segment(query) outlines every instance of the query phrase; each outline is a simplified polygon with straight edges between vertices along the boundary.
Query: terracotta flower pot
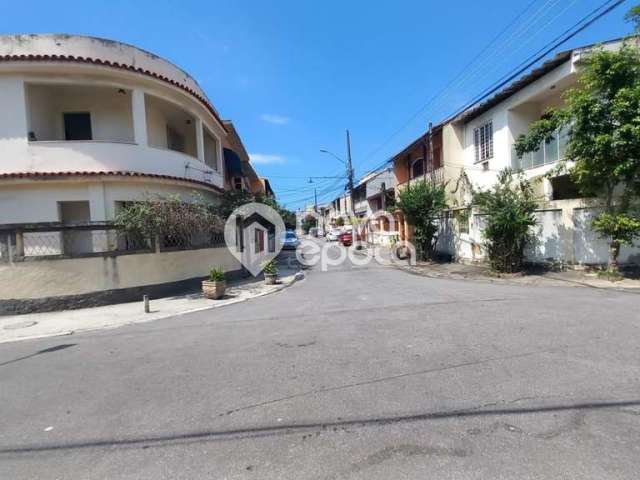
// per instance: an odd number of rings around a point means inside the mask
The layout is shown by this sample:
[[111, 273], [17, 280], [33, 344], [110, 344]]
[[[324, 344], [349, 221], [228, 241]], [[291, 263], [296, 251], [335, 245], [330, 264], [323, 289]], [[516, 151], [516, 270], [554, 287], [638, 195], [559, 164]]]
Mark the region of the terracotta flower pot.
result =
[[267, 285], [273, 285], [276, 283], [277, 275], [278, 274], [269, 274], [265, 273], [264, 276], [266, 286]]
[[224, 296], [226, 289], [226, 281], [218, 281], [214, 282], [208, 281], [202, 281], [202, 289], [204, 297], [210, 299], [219, 299]]

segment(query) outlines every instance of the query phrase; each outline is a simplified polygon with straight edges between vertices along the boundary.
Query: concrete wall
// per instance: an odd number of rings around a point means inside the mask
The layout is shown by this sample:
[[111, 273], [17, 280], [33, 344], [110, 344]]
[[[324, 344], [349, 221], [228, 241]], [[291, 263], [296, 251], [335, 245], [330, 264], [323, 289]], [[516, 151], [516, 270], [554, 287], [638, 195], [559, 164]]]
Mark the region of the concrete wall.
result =
[[[533, 263], [559, 262], [571, 265], [605, 265], [608, 261], [608, 242], [600, 237], [591, 229], [591, 221], [600, 210], [596, 207], [592, 206], [581, 200], [564, 200], [562, 201], [546, 202], [544, 207], [536, 212], [538, 223], [534, 228], [536, 238], [534, 243], [526, 249], [526, 259]], [[437, 248], [440, 253], [451, 255], [459, 261], [477, 262], [485, 260], [484, 241], [482, 233], [484, 226], [484, 216], [473, 213], [469, 219], [469, 233], [460, 233], [459, 227], [454, 219], [450, 218], [442, 223]], [[619, 259], [621, 264], [640, 264], [640, 241], [635, 246], [622, 248]]]
[[0, 188], [0, 224], [15, 223], [53, 222], [60, 221], [58, 207], [58, 202], [67, 201], [90, 201], [91, 221], [113, 220], [117, 202], [139, 200], [143, 200], [150, 197], [177, 195], [186, 202], [192, 200], [194, 193], [199, 191], [207, 200], [216, 203], [220, 196], [207, 190], [199, 190], [194, 187], [167, 182], [110, 180], [102, 182], [70, 181], [62, 182], [46, 181], [27, 181], [5, 185]]
[[168, 283], [206, 276], [212, 267], [223, 267], [227, 273], [240, 270], [241, 265], [231, 254], [226, 247], [216, 248], [171, 252], [125, 255], [110, 257], [98, 257], [51, 260], [38, 260], [19, 262], [12, 264], [0, 264], [0, 300], [19, 299], [28, 299], [87, 294], [105, 291]]

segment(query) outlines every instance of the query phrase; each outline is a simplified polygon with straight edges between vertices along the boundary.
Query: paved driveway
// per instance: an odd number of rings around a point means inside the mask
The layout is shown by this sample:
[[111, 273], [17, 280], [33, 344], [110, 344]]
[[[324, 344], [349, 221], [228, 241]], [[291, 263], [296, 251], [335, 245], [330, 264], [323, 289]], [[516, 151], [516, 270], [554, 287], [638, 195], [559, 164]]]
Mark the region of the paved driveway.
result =
[[348, 264], [325, 272], [310, 270], [307, 279], [280, 293], [238, 305], [103, 332], [0, 345], [0, 478], [13, 479], [164, 479], [254, 479], [573, 478], [637, 478], [640, 453], [640, 296], [582, 288], [537, 288], [424, 278], [376, 265], [357, 267]]

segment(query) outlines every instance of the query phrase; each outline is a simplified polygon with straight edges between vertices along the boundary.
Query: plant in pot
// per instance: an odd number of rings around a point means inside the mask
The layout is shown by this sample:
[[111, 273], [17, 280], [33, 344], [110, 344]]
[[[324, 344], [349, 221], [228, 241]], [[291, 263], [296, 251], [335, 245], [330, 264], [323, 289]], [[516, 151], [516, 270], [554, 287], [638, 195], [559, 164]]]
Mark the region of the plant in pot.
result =
[[264, 274], [265, 282], [266, 285], [272, 285], [276, 283], [277, 277], [278, 272], [276, 263], [274, 259], [267, 261], [262, 264], [262, 270]]
[[219, 299], [224, 296], [226, 288], [225, 274], [223, 268], [212, 268], [210, 271], [208, 280], [202, 281], [202, 291], [205, 298], [212, 299]]

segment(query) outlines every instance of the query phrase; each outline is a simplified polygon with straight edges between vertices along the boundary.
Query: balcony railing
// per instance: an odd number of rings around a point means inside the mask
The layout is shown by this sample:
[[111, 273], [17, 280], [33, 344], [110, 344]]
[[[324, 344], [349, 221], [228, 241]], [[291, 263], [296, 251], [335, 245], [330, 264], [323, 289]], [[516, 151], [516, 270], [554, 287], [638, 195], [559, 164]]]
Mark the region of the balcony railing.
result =
[[428, 172], [418, 177], [412, 178], [408, 181], [396, 185], [402, 188], [408, 185], [415, 185], [421, 182], [425, 181], [429, 182], [433, 181], [437, 185], [444, 183], [445, 180], [444, 167], [440, 167], [432, 172]]
[[555, 132], [551, 138], [547, 141], [542, 141], [539, 146], [537, 151], [526, 153], [519, 159], [513, 147], [512, 146], [511, 160], [512, 168], [516, 170], [526, 170], [554, 163], [565, 158], [566, 150], [568, 139], [568, 129], [564, 128]]

